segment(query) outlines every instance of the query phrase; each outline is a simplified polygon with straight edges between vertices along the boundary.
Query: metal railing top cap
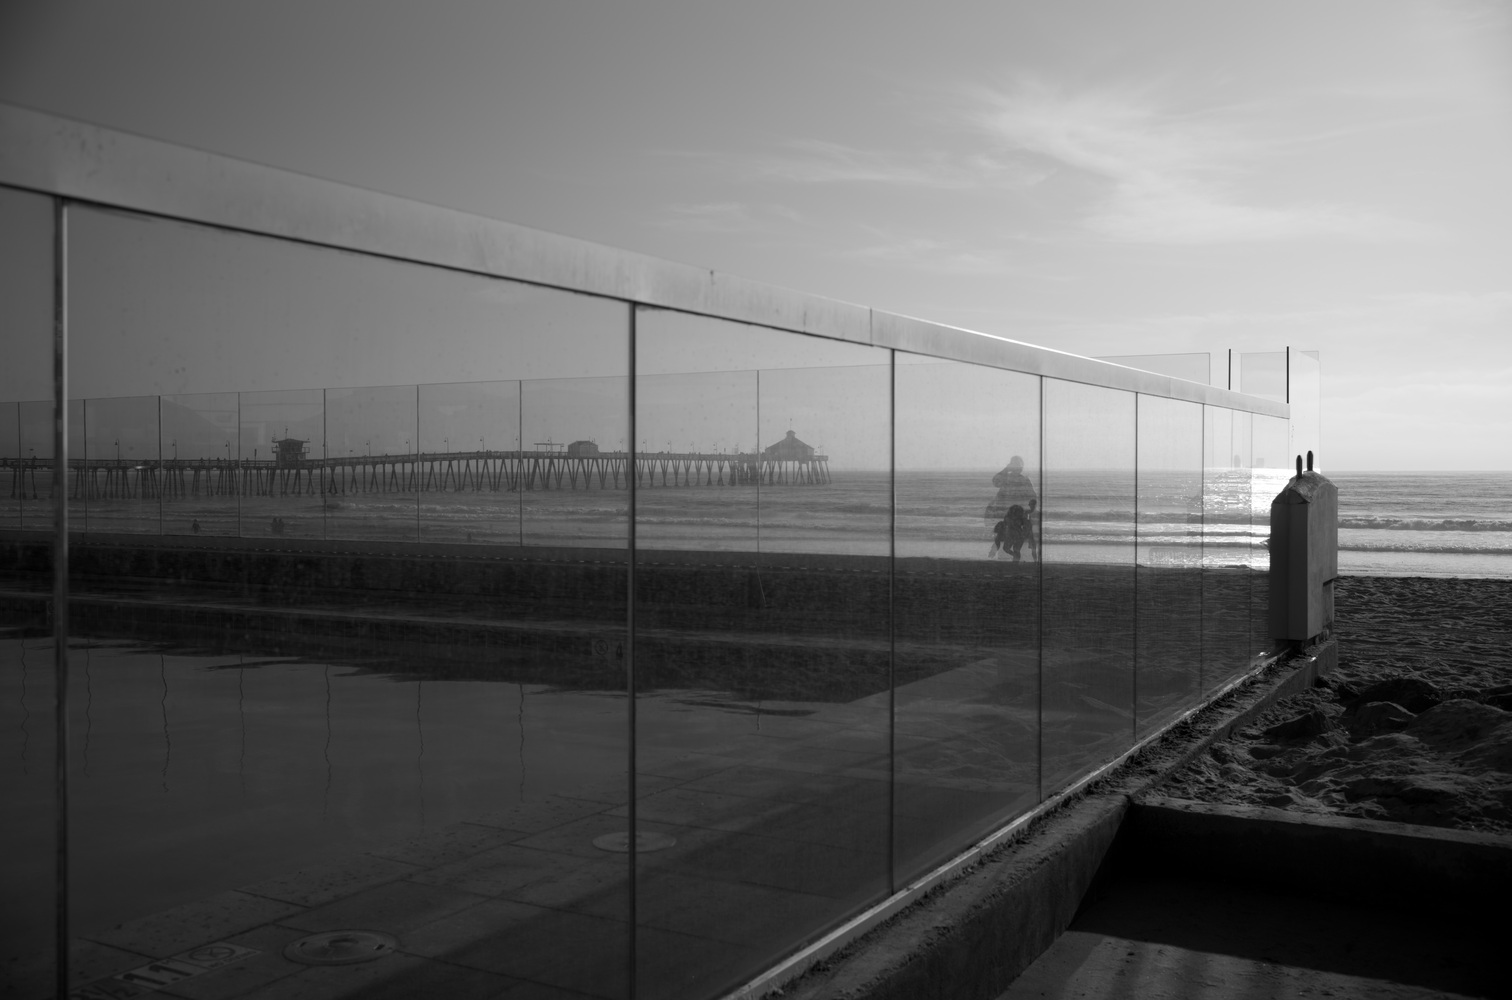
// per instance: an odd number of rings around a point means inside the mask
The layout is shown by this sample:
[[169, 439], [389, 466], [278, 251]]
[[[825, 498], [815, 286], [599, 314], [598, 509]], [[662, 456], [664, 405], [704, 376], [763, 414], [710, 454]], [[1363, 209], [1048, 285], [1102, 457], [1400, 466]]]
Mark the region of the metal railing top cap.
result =
[[968, 330], [876, 310], [580, 240], [0, 103], [0, 184], [101, 206], [612, 298], [638, 304], [1045, 376], [1281, 417], [1290, 415], [1286, 404]]

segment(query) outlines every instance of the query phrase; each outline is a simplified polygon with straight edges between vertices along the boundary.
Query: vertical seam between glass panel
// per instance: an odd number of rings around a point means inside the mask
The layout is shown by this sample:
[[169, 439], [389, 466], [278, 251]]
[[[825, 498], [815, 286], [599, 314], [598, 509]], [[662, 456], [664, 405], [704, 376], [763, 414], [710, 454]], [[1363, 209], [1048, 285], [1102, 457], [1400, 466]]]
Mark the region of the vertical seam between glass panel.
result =
[[162, 396], [156, 396], [157, 405], [157, 441], [159, 453], [158, 460], [158, 480], [157, 484], [159, 515], [159, 535], [163, 537], [165, 533], [165, 495], [166, 475], [163, 457], [162, 426]]
[[1131, 652], [1131, 740], [1137, 740], [1139, 731], [1139, 673], [1140, 667], [1139, 646], [1140, 600], [1139, 590], [1140, 582], [1139, 562], [1141, 538], [1140, 521], [1140, 429], [1143, 394], [1135, 392], [1134, 449], [1134, 555], [1132, 597], [1133, 622]]
[[67, 369], [67, 201], [54, 200], [53, 290], [54, 294], [53, 365], [54, 422], [54, 473], [53, 624], [55, 691], [55, 979], [57, 997], [69, 995], [69, 886], [68, 691], [68, 574], [67, 445], [68, 390]]
[[1206, 560], [1208, 479], [1207, 474], [1207, 430], [1211, 408], [1204, 403], [1201, 408], [1202, 417], [1199, 452], [1199, 506], [1198, 575], [1198, 620], [1197, 693], [1199, 702], [1205, 689], [1206, 643], [1207, 628], [1206, 605], [1206, 580], [1208, 565]]
[[636, 360], [638, 307], [633, 303], [626, 303], [629, 311], [628, 324], [629, 377], [628, 384], [628, 426], [630, 445], [629, 505], [627, 530], [626, 669], [628, 748], [627, 758], [628, 812], [627, 863], [629, 867], [627, 906], [629, 945], [627, 952], [627, 996], [633, 1000], [636, 995], [638, 935], [637, 928], [637, 854], [638, 816], [636, 792], [637, 760], [637, 722], [634, 659], [635, 637], [635, 594], [637, 493], [635, 482], [635, 459], [634, 442], [637, 426], [636, 418], [638, 405]]
[[[517, 508], [517, 530], [520, 548], [524, 547], [523, 536], [524, 459], [523, 450], [523, 386], [524, 378], [517, 380], [517, 447], [520, 458], [518, 467], [521, 471], [516, 480]], [[635, 305], [631, 304], [632, 315], [631, 322], [633, 331]], [[633, 466], [633, 435], [630, 445]], [[634, 509], [632, 504], [630, 513], [633, 526]], [[634, 423], [634, 416], [632, 407], [631, 420], [632, 430]], [[633, 502], [634, 495], [633, 490], [630, 496]], [[632, 352], [634, 348], [632, 336]], [[634, 377], [632, 368], [632, 382]]]
[[[1045, 513], [1042, 505], [1040, 520], [1037, 615], [1038, 619], [1037, 637], [1038, 641], [1036, 707], [1036, 767], [1037, 801], [1044, 801], [1044, 737], [1043, 706], [1045, 682], [1045, 568], [1047, 549], [1044, 527]], [[1042, 375], [1038, 378], [1039, 398], [1039, 473], [1041, 478], [1040, 497], [1046, 498], [1047, 455], [1046, 450], [1046, 401], [1047, 379]]]
[[896, 553], [896, 453], [897, 351], [889, 351], [890, 396], [889, 403], [889, 524], [888, 601], [889, 671], [888, 765], [889, 771], [887, 825], [887, 846], [889, 895], [897, 891], [896, 824], [897, 767], [896, 762], [896, 636], [895, 613]]
[[[242, 537], [242, 486], [233, 474], [232, 481], [233, 493], [236, 499], [237, 518], [236, 523], [236, 534], [238, 538]], [[237, 452], [239, 457], [241, 440], [243, 432], [241, 407], [243, 392], [237, 392]], [[272, 482], [270, 477], [269, 491], [271, 496]], [[226, 478], [223, 473], [222, 482]]]
[[322, 521], [322, 540], [329, 540], [328, 511], [326, 501], [327, 491], [326, 474], [328, 470], [329, 446], [328, 413], [328, 388], [322, 388], [322, 448], [320, 486]]

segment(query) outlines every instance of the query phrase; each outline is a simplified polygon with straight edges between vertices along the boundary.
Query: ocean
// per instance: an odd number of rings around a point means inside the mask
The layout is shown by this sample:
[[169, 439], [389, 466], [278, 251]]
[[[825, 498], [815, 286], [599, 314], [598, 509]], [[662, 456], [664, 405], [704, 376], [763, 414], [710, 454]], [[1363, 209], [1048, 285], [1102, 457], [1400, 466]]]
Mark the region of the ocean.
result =
[[[832, 484], [792, 486], [657, 486], [638, 490], [637, 545], [643, 549], [825, 553], [976, 560], [988, 558], [993, 536], [986, 509], [995, 497], [991, 470], [898, 472], [896, 479], [896, 523], [892, 524], [887, 473], [834, 468]], [[628, 493], [612, 489], [442, 492], [203, 498], [168, 501], [99, 501], [71, 504], [71, 525], [75, 531], [225, 535], [458, 542], [486, 545], [615, 546], [627, 544]], [[1038, 476], [1040, 534], [1051, 561], [1264, 567], [1270, 502], [1287, 480], [1287, 470], [1209, 470], [1205, 486], [1195, 473], [1144, 471], [1136, 487], [1133, 471], [1050, 470]], [[1340, 492], [1340, 572], [1346, 575], [1512, 578], [1512, 472], [1345, 472], [1331, 475]], [[50, 516], [42, 504], [0, 518], [0, 528], [30, 526]]]

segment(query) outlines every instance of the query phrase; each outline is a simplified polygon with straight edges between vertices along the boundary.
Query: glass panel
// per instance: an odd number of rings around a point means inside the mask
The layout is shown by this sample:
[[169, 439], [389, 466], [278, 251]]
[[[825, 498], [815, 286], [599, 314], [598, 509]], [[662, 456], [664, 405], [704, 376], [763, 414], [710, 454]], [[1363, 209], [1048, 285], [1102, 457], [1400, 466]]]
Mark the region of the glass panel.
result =
[[1287, 356], [1285, 351], [1269, 352], [1235, 353], [1234, 358], [1235, 370], [1232, 387], [1237, 391], [1285, 403], [1287, 396]]
[[410, 457], [417, 434], [417, 387], [412, 385], [328, 390], [325, 394], [326, 478], [324, 511], [326, 537], [414, 541], [416, 537], [417, 505], [416, 471], [422, 480], [426, 472], [414, 469]]
[[0, 769], [0, 796], [5, 816], [0, 822], [0, 968], [8, 996], [52, 996], [54, 980], [56, 773], [54, 651], [48, 615], [51, 587], [52, 473], [44, 464], [52, 458], [52, 398], [54, 205], [52, 199], [0, 187], [0, 733], [6, 745]]
[[1314, 468], [1321, 471], [1321, 376], [1318, 352], [1309, 352], [1290, 349], [1287, 354], [1289, 368], [1288, 379], [1288, 401], [1290, 408], [1291, 455], [1305, 455], [1310, 451], [1314, 453]]
[[1137, 613], [1136, 675], [1135, 679], [1137, 735], [1141, 737], [1196, 703], [1200, 695], [1200, 670], [1202, 643], [1202, 608], [1203, 408], [1200, 404], [1141, 394], [1138, 398], [1138, 551], [1136, 577]]
[[427, 455], [448, 455], [450, 475], [438, 484], [446, 488], [414, 493], [419, 510], [427, 514], [420, 528], [426, 540], [514, 546], [522, 544], [520, 511], [522, 474], [526, 459], [519, 442], [520, 382], [519, 381], [419, 386], [419, 448]]
[[916, 876], [1036, 802], [1039, 794], [1039, 616], [1040, 380], [1034, 376], [959, 363], [939, 363], [899, 353], [896, 371], [896, 476], [895, 677], [895, 876], [899, 883]]
[[162, 517], [159, 486], [161, 477], [157, 396], [82, 400], [82, 425], [83, 448], [70, 463], [72, 471], [71, 498], [80, 504], [81, 529], [95, 534], [116, 532], [161, 533]]
[[1132, 742], [1135, 602], [1135, 393], [1046, 378], [1044, 385], [1043, 619], [1042, 674], [1042, 794], [1051, 794], [1078, 774], [1127, 747]]
[[[628, 308], [620, 303], [183, 224], [81, 208], [71, 246], [74, 385], [89, 399], [162, 395], [163, 536], [75, 540], [78, 571], [96, 582], [130, 562], [134, 600], [105, 593], [77, 609], [73, 625], [88, 650], [77, 665], [74, 728], [88, 747], [74, 774], [77, 932], [141, 963], [204, 942], [205, 931], [259, 955], [197, 982], [214, 994], [274, 963], [280, 994], [337, 995], [351, 984], [277, 958], [287, 944], [313, 931], [359, 927], [398, 935], [410, 955], [365, 967], [364, 989], [406, 996], [499, 995], [529, 981], [527, 989], [614, 998], [628, 994], [630, 863], [603, 835], [627, 831], [628, 771], [625, 482], [607, 491], [622, 513], [595, 521], [596, 553], [568, 559], [519, 546], [519, 522], [481, 509], [480, 497], [518, 511], [518, 495], [490, 491], [494, 451], [519, 452], [520, 381], [582, 380], [611, 390], [552, 394], [564, 412], [586, 395], [597, 409], [582, 431], [542, 430], [611, 442], [629, 438], [625, 388], [629, 364]], [[127, 970], [83, 963], [78, 974], [99, 977]], [[510, 553], [465, 544], [473, 531]], [[114, 461], [115, 435], [95, 441]]]
[[1203, 507], [1203, 591], [1202, 682], [1204, 691], [1211, 690], [1245, 668], [1249, 653], [1250, 561], [1253, 555], [1250, 490], [1251, 414], [1209, 405], [1205, 409]]
[[628, 494], [625, 414], [629, 407], [628, 379], [620, 377], [527, 380], [522, 384], [520, 417], [524, 454], [522, 465], [521, 530], [524, 545], [622, 548], [627, 544]]
[[1158, 354], [1103, 356], [1096, 359], [1116, 364], [1207, 385], [1211, 380], [1211, 353], [1182, 353], [1178, 354]]
[[1252, 416], [1254, 460], [1251, 481], [1252, 553], [1250, 561], [1252, 569], [1250, 612], [1250, 654], [1257, 655], [1270, 651], [1275, 644], [1270, 635], [1268, 613], [1269, 591], [1268, 581], [1269, 561], [1270, 504], [1281, 492], [1295, 471], [1294, 454], [1288, 454], [1289, 424], [1287, 419], [1256, 414]]
[[638, 832], [643, 839], [637, 881], [639, 997], [713, 996], [731, 988], [781, 955], [888, 891], [889, 668], [888, 561], [890, 374], [887, 351], [673, 313], [643, 309], [637, 318], [637, 423], [645, 452], [637, 456], [636, 673]]
[[22, 401], [18, 406], [19, 436], [18, 448], [21, 471], [18, 520], [22, 531], [51, 532], [54, 518], [52, 505], [53, 461], [53, 405], [50, 401]]
[[245, 537], [319, 539], [325, 537], [326, 500], [323, 492], [328, 473], [325, 466], [324, 393], [319, 389], [241, 393], [239, 402], [240, 428], [238, 440], [225, 443], [231, 478], [241, 498], [241, 534]]
[[172, 535], [238, 535], [241, 494], [229, 458], [232, 445], [239, 437], [239, 400], [235, 393], [210, 393], [160, 397], [164, 464], [163, 532]]

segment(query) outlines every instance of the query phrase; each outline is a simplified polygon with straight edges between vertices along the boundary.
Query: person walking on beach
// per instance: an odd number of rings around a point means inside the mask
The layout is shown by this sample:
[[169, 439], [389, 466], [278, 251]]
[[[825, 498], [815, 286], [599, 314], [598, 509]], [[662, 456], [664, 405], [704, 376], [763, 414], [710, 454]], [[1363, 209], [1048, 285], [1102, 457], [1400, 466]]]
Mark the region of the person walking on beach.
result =
[[994, 541], [987, 557], [995, 558], [999, 550], [1011, 556], [1014, 562], [1021, 561], [1021, 547], [1027, 542], [1034, 559], [1038, 560], [1038, 543], [1034, 528], [1032, 515], [1037, 507], [1037, 497], [1032, 482], [1023, 474], [1024, 463], [1022, 457], [1014, 455], [1004, 469], [995, 474], [992, 481], [999, 491], [983, 513], [989, 530], [993, 533]]

